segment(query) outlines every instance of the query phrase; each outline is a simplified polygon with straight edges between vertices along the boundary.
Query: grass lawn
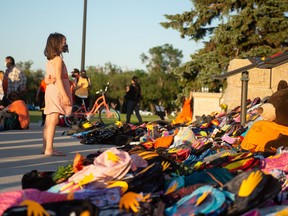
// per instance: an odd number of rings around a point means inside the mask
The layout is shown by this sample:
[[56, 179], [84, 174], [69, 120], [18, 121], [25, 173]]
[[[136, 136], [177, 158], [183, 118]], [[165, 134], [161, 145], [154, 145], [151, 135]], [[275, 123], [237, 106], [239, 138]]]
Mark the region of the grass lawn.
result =
[[[41, 121], [41, 111], [29, 111], [30, 117], [30, 121], [33, 122], [37, 122]], [[156, 115], [146, 115], [148, 116], [142, 115], [142, 119], [145, 123], [146, 120], [148, 122], [158, 120], [160, 119], [160, 117]], [[138, 123], [138, 121], [135, 115], [133, 114], [131, 117], [131, 123]], [[120, 115], [121, 117], [121, 121], [124, 122], [126, 121], [126, 114], [122, 114]], [[169, 117], [171, 121], [173, 118], [173, 117]]]

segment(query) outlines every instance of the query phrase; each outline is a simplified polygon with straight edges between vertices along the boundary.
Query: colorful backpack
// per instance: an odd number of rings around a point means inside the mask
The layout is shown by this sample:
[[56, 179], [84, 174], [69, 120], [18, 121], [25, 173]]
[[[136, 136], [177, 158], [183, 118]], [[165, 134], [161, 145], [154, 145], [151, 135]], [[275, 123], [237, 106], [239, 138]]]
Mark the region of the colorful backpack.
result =
[[281, 190], [281, 184], [271, 175], [267, 175], [258, 169], [252, 169], [242, 173], [238, 175], [230, 181], [224, 185], [223, 189], [235, 195], [235, 198], [228, 208], [228, 215], [240, 215], [250, 210], [259, 206], [268, 200], [276, 197]]

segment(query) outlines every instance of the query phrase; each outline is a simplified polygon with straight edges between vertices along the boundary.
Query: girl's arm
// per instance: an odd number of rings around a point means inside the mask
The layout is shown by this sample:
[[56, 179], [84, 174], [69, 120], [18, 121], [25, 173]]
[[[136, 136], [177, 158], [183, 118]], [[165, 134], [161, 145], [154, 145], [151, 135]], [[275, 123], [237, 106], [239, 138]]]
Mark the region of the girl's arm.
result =
[[62, 79], [62, 74], [63, 62], [61, 57], [60, 56], [56, 56], [53, 60], [53, 63], [55, 71], [56, 80], [56, 84], [58, 88], [58, 90], [62, 98], [61, 99], [61, 103], [64, 105], [70, 105], [71, 103], [69, 98], [64, 88], [63, 82]]

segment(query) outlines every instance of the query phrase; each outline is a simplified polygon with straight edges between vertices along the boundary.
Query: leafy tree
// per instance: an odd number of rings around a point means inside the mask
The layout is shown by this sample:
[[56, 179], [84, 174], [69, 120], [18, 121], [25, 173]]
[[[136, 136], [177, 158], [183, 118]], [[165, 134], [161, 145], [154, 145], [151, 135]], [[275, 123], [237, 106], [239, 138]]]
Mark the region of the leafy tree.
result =
[[151, 48], [149, 51], [149, 56], [143, 53], [140, 57], [142, 61], [142, 63], [146, 63], [146, 67], [150, 77], [147, 77], [147, 80], [142, 80], [146, 88], [143, 88], [143, 94], [146, 98], [146, 102], [148, 102], [152, 105], [161, 104], [167, 107], [171, 100], [174, 100], [177, 96], [178, 91], [179, 93], [179, 86], [177, 81], [176, 76], [173, 72], [174, 69], [180, 66], [183, 56], [182, 51], [173, 48], [173, 46], [169, 44], [164, 44], [164, 45]]
[[171, 73], [173, 69], [179, 66], [182, 60], [183, 56], [182, 51], [172, 48], [174, 47], [170, 44], [164, 44], [164, 45], [151, 48], [149, 51], [150, 57], [143, 53], [140, 56], [142, 63], [147, 63], [146, 66], [148, 72], [153, 73]]
[[122, 69], [118, 66], [114, 64], [111, 63], [111, 62], [107, 62], [109, 63], [106, 63], [103, 69], [106, 74], [111, 75], [118, 73], [122, 73]]
[[32, 61], [27, 61], [23, 62], [18, 62], [17, 65], [24, 73], [27, 79], [26, 85], [27, 91], [25, 95], [22, 95], [24, 100], [27, 104], [36, 104], [36, 95], [38, 87], [39, 87], [40, 83], [44, 76], [44, 71], [40, 69], [39, 69], [35, 71], [31, 70], [31, 65], [32, 67], [33, 63]]
[[213, 76], [221, 73], [227, 70], [228, 62], [234, 58], [246, 58], [258, 56], [269, 56], [280, 51], [287, 51], [288, 17], [287, 19], [288, 4], [288, 0], [191, 0], [193, 6], [191, 11], [187, 11], [181, 14], [171, 15], [164, 15], [169, 21], [161, 23], [162, 27], [175, 29], [180, 32], [182, 38], [186, 37], [197, 42], [203, 41], [204, 47], [191, 56], [191, 60], [176, 70], [177, 74], [181, 76], [181, 85], [184, 85], [192, 81], [193, 88], [197, 89], [204, 84], [209, 84], [213, 81]]

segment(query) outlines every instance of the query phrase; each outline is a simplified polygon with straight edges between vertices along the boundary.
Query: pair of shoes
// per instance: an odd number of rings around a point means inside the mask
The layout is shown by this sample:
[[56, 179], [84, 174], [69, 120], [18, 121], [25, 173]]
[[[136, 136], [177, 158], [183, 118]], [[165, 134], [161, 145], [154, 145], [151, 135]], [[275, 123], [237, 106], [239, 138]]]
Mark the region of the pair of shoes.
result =
[[54, 151], [50, 154], [45, 154], [44, 152], [44, 155], [48, 157], [51, 156], [65, 156], [67, 155], [63, 153], [63, 152], [55, 150], [52, 150]]

